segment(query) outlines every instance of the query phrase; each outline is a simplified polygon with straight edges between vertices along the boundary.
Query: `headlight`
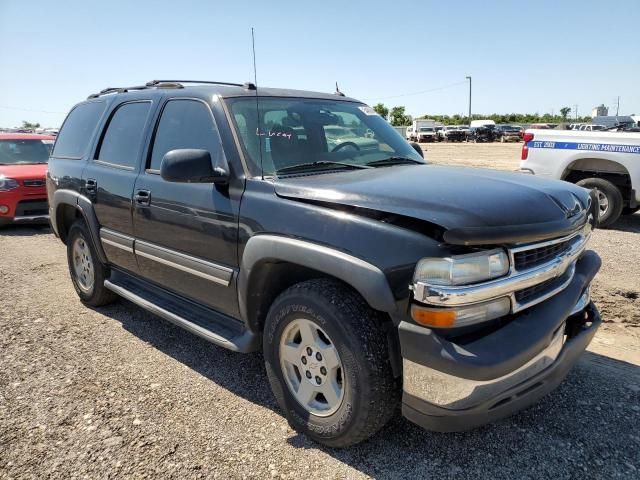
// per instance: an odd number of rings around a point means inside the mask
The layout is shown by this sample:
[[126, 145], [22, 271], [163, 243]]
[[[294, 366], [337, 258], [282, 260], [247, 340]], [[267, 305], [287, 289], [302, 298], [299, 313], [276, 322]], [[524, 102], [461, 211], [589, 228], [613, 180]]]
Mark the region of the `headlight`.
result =
[[18, 182], [14, 179], [5, 177], [0, 175], [0, 192], [5, 191], [9, 191], [14, 189], [18, 187]]
[[507, 274], [509, 270], [509, 261], [506, 253], [501, 249], [442, 258], [424, 258], [417, 263], [413, 281], [418, 281], [433, 285], [462, 285], [476, 283], [493, 279]]

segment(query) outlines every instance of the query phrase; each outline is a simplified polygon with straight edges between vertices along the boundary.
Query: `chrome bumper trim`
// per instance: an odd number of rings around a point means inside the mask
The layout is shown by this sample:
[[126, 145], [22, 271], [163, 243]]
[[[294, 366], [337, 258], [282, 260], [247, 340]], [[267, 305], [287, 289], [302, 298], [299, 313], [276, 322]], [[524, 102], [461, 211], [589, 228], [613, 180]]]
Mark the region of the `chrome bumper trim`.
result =
[[48, 221], [50, 217], [48, 216], [50, 215], [33, 215], [31, 216], [17, 216], [13, 218], [13, 222], [15, 223], [22, 222], [42, 221]]
[[572, 310], [570, 316], [580, 312], [586, 308], [589, 304], [591, 300], [590, 293], [590, 287], [587, 287]]
[[413, 362], [407, 359], [403, 359], [403, 388], [406, 393], [440, 407], [456, 410], [469, 408], [487, 401], [514, 386], [532, 377], [553, 364], [560, 353], [564, 343], [564, 323], [557, 331], [549, 345], [531, 360], [512, 372], [496, 379], [485, 381], [479, 381], [460, 378]]
[[[464, 306], [508, 296], [512, 299], [512, 311], [516, 312], [532, 306], [549, 298], [565, 288], [571, 282], [576, 261], [584, 251], [591, 231], [586, 228], [581, 231], [568, 236], [550, 241], [515, 247], [509, 250], [511, 268], [508, 275], [485, 283], [461, 286], [448, 286], [432, 285], [422, 282], [417, 282], [413, 285], [414, 297], [418, 302], [445, 307]], [[514, 254], [525, 250], [537, 248], [573, 240], [568, 250], [561, 255], [546, 263], [520, 272], [514, 268]], [[526, 302], [520, 304], [515, 298], [515, 293], [561, 276], [566, 274], [568, 278], [553, 290]]]

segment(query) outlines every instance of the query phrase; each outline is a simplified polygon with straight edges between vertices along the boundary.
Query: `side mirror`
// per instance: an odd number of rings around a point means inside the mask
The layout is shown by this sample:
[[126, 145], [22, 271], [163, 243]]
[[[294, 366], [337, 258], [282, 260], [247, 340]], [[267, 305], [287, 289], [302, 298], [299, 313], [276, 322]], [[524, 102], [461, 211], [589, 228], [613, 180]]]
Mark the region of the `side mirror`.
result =
[[424, 153], [422, 149], [418, 143], [414, 142], [410, 142], [410, 144], [419, 155], [423, 158], [424, 158]]
[[160, 174], [163, 179], [170, 182], [191, 183], [213, 183], [219, 185], [226, 185], [229, 180], [229, 173], [225, 168], [218, 166], [212, 167], [211, 156], [208, 151], [200, 149], [178, 149], [167, 152], [163, 158], [161, 163]]

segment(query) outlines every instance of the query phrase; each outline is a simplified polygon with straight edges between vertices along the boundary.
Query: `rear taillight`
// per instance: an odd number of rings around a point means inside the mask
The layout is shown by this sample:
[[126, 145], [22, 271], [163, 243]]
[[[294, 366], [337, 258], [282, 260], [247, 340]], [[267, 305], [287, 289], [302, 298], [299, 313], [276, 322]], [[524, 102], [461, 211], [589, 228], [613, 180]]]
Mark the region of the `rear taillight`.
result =
[[524, 142], [522, 147], [521, 156], [521, 160], [527, 160], [529, 148], [528, 147], [528, 142], [532, 141], [534, 138], [534, 134], [532, 133], [527, 133], [525, 132], [523, 136], [523, 140]]

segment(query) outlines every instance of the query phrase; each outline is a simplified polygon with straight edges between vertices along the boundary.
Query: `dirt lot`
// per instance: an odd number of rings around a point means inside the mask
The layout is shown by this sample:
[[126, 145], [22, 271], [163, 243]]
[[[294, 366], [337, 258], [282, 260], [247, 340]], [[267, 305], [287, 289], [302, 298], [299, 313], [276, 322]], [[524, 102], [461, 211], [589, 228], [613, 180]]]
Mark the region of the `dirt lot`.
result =
[[[64, 246], [45, 228], [10, 228], [0, 232], [0, 478], [361, 478], [640, 478], [640, 214], [622, 220], [615, 229], [594, 232], [592, 245], [603, 257], [603, 267], [592, 290], [606, 322], [583, 359], [560, 388], [531, 408], [511, 418], [471, 432], [445, 435], [426, 432], [399, 417], [369, 442], [347, 450], [324, 449], [293, 432], [278, 411], [267, 385], [261, 356], [235, 354], [212, 345], [124, 301], [95, 310], [81, 306], [68, 278]], [[517, 169], [519, 145], [427, 145], [427, 157], [435, 163]]]

